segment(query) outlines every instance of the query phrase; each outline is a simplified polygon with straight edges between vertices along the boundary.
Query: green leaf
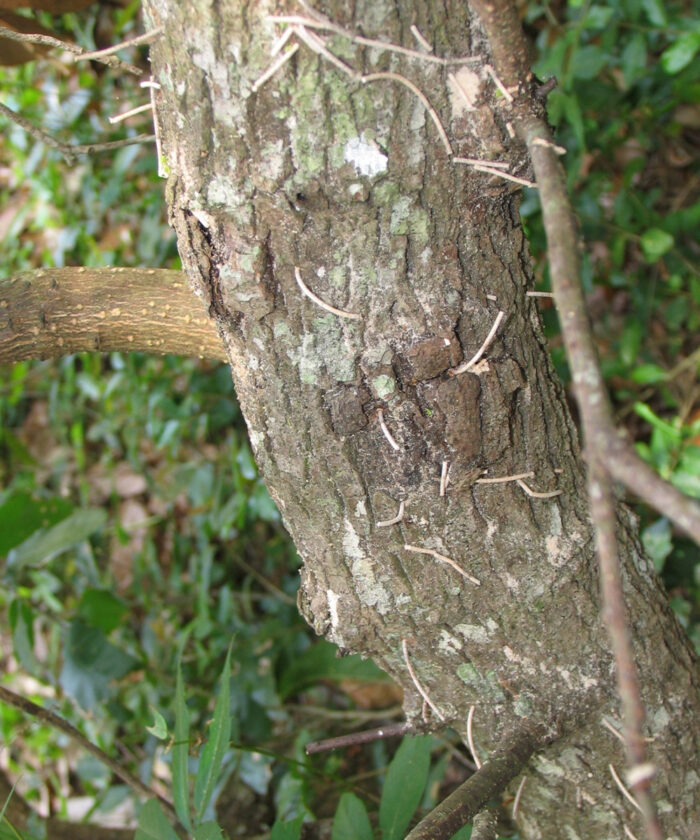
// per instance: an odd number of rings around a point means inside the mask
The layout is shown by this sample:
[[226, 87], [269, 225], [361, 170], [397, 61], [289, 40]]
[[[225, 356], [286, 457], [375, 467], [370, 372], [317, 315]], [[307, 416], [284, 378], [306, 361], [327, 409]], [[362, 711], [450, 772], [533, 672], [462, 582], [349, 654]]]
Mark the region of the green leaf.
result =
[[594, 45], [588, 45], [579, 48], [573, 55], [571, 61], [571, 70], [575, 78], [589, 80], [596, 78], [608, 61], [608, 57], [601, 47]]
[[654, 413], [652, 409], [644, 403], [636, 402], [633, 407], [636, 413], [650, 424], [656, 430], [667, 436], [669, 440], [676, 444], [680, 443], [681, 439], [681, 431], [673, 425], [664, 420]]
[[111, 683], [122, 678], [141, 664], [139, 660], [109, 642], [102, 631], [86, 624], [80, 619], [76, 619], [71, 622], [67, 639], [63, 649], [63, 666], [60, 676], [60, 683], [65, 692], [72, 697], [85, 709], [92, 709], [109, 695]]
[[346, 792], [341, 797], [337, 807], [333, 822], [331, 840], [373, 840], [374, 836], [366, 809], [362, 801], [354, 793]]
[[270, 835], [270, 840], [300, 840], [303, 820], [303, 815], [287, 822], [277, 821], [273, 824]]
[[175, 699], [175, 719], [174, 742], [172, 749], [172, 766], [173, 800], [178, 818], [184, 827], [191, 832], [188, 777], [189, 737], [189, 712], [185, 702], [181, 663], [178, 657]]
[[34, 655], [34, 631], [33, 626], [34, 614], [29, 605], [23, 600], [15, 597], [10, 604], [8, 614], [12, 637], [14, 654], [26, 670], [31, 673], [35, 672], [38, 664]]
[[138, 827], [134, 836], [134, 840], [179, 840], [178, 836], [170, 825], [164, 813], [160, 804], [157, 800], [153, 799], [147, 802], [142, 808], [139, 815]]
[[637, 366], [631, 373], [631, 378], [635, 383], [643, 385], [655, 384], [666, 381], [668, 377], [667, 372], [658, 365], [651, 363], [646, 363]]
[[106, 633], [109, 633], [118, 626], [122, 618], [128, 610], [127, 605], [108, 590], [88, 588], [83, 593], [78, 608], [78, 614], [89, 624], [102, 630]]
[[641, 5], [645, 12], [650, 22], [655, 26], [664, 27], [667, 25], [667, 17], [664, 5], [660, 0], [641, 0]]
[[472, 826], [473, 825], [469, 824], [464, 826], [455, 833], [450, 840], [469, 840], [472, 836]]
[[11, 493], [0, 506], [0, 556], [5, 556], [9, 550], [21, 544], [33, 534], [41, 529], [45, 529], [65, 519], [73, 510], [73, 505], [64, 499], [53, 497], [46, 499], [39, 499], [26, 491]]
[[645, 259], [649, 262], [655, 262], [673, 247], [674, 243], [674, 237], [665, 231], [658, 228], [649, 228], [641, 237], [641, 244]]
[[223, 840], [223, 834], [221, 829], [214, 821], [209, 821], [198, 825], [194, 832], [194, 840]]
[[693, 31], [685, 34], [680, 37], [662, 53], [660, 60], [662, 67], [666, 73], [672, 75], [678, 73], [688, 65], [693, 59], [700, 48], [700, 31]]
[[164, 717], [158, 710], [151, 706], [151, 710], [154, 717], [154, 724], [151, 726], [145, 726], [146, 730], [159, 740], [165, 740], [168, 735], [168, 731], [167, 724]]
[[47, 560], [81, 542], [104, 525], [107, 520], [107, 513], [101, 509], [83, 509], [77, 511], [50, 528], [37, 531], [20, 545], [9, 552], [7, 559], [7, 567], [17, 569], [25, 565], [34, 565]]
[[231, 727], [230, 692], [230, 662], [232, 650], [232, 644], [228, 651], [220, 680], [220, 688], [213, 719], [210, 728], [209, 737], [202, 751], [197, 770], [194, 793], [194, 804], [197, 820], [201, 819], [208, 804], [213, 794], [216, 783], [220, 776], [223, 760], [229, 747]]
[[404, 738], [388, 769], [380, 803], [379, 822], [382, 833], [382, 840], [401, 840], [415, 810], [420, 802], [428, 775], [430, 763], [430, 736]]
[[622, 52], [621, 57], [621, 67], [625, 80], [628, 85], [635, 81], [643, 72], [646, 68], [647, 56], [646, 40], [642, 34], [638, 32], [633, 35], [628, 42]]
[[641, 536], [644, 547], [647, 553], [654, 563], [657, 572], [661, 572], [663, 568], [665, 560], [673, 549], [670, 524], [666, 518], [662, 517], [642, 531]]
[[608, 6], [592, 5], [588, 10], [581, 24], [582, 28], [591, 29], [602, 29], [606, 27], [614, 14], [614, 9]]

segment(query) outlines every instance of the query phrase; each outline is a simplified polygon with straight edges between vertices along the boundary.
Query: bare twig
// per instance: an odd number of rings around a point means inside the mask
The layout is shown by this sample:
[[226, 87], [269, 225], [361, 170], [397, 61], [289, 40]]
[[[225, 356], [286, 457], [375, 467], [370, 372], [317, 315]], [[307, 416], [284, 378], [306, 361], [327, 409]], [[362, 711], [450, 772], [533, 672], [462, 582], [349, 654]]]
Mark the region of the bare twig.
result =
[[360, 315], [339, 309], [325, 302], [311, 291], [305, 284], [301, 277], [299, 268], [295, 266], [294, 271], [296, 280], [299, 287], [303, 293], [305, 295], [320, 307], [327, 311], [344, 318], [349, 319], [360, 320]]
[[[78, 45], [44, 34], [21, 33], [0, 25], [0, 34], [4, 39], [25, 43], [29, 43], [63, 50], [80, 57], [88, 51]], [[94, 58], [98, 61], [108, 66], [139, 76], [143, 75], [144, 71], [140, 68], [119, 59], [115, 56], [110, 55]]]
[[528, 776], [524, 775], [518, 787], [515, 798], [513, 804], [512, 817], [514, 821], [516, 819], [522, 794]]
[[472, 705], [469, 710], [467, 721], [467, 742], [475, 764], [477, 768], [477, 770], [481, 768], [482, 764], [475, 747], [473, 736], [473, 720], [476, 706]]
[[436, 838], [449, 838], [478, 813], [491, 798], [496, 796], [511, 780], [521, 773], [525, 765], [540, 743], [538, 735], [533, 730], [523, 729], [509, 734], [503, 739], [488, 761], [453, 793], [444, 800], [406, 836], [406, 840], [436, 840]]
[[431, 699], [419, 680], [409, 658], [407, 642], [406, 639], [402, 639], [402, 650], [405, 663], [410, 676], [417, 690], [425, 702], [430, 708], [438, 719], [444, 722], [446, 718]]
[[408, 722], [401, 722], [367, 730], [308, 743], [304, 749], [308, 755], [356, 745], [368, 743], [392, 737], [402, 736], [411, 732], [413, 728]]
[[173, 820], [177, 820], [173, 805], [131, 773], [118, 762], [94, 744], [77, 729], [57, 714], [36, 704], [0, 685], [0, 700], [24, 713], [42, 721], [71, 738], [83, 749], [95, 757], [134, 790], [141, 795], [150, 798], [157, 798]]
[[443, 58], [427, 52], [423, 52], [380, 40], [356, 35], [325, 18], [316, 20], [312, 18], [299, 15], [271, 15], [268, 19], [276, 22], [302, 26], [308, 29], [315, 29], [333, 32], [347, 38], [353, 42], [363, 46], [398, 53], [409, 58], [444, 65], [455, 65], [479, 62], [479, 57]]
[[162, 33], [164, 27], [157, 27], [140, 35], [104, 49], [91, 52], [84, 52], [76, 57], [75, 61], [82, 60], [99, 60], [111, 56], [125, 48], [151, 43], [159, 37]]
[[57, 140], [48, 133], [23, 117], [0, 103], [0, 113], [29, 133], [35, 139], [60, 152], [68, 163], [72, 163], [77, 155], [111, 150], [130, 145], [154, 141], [154, 135], [141, 134], [122, 140], [80, 145], [71, 145]]
[[406, 544], [403, 548], [410, 552], [423, 554], [432, 556], [439, 561], [448, 564], [466, 578], [476, 585], [480, 586], [481, 584], [479, 580], [467, 572], [456, 562], [452, 559], [432, 549], [424, 548]]
[[454, 375], [458, 375], [471, 369], [481, 358], [492, 342], [498, 330], [500, 324], [505, 315], [504, 311], [500, 310], [497, 315], [495, 320], [487, 336], [481, 346], [473, 356], [472, 358], [449, 371]]
[[379, 80], [386, 80], [399, 82], [410, 89], [421, 101], [431, 118], [437, 129], [438, 133], [448, 155], [452, 158], [453, 150], [439, 116], [426, 96], [416, 85], [404, 76], [398, 73], [392, 72], [379, 72], [360, 77], [363, 83]]
[[107, 120], [112, 124], [115, 124], [131, 117], [147, 111], [152, 110], [152, 105], [150, 101], [147, 103], [137, 106], [126, 111], [111, 117]]
[[405, 502], [401, 500], [396, 516], [390, 519], [376, 522], [376, 527], [388, 527], [401, 522], [404, 516]]

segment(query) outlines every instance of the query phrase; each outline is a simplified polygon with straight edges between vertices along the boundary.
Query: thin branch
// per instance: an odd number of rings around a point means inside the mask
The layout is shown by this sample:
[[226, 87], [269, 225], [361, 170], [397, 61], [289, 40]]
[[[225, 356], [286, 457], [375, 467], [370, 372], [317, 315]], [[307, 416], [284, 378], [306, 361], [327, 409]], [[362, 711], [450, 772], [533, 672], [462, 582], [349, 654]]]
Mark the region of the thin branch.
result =
[[255, 92], [268, 80], [296, 53], [299, 48], [298, 43], [295, 43], [285, 52], [278, 57], [261, 75], [252, 85], [251, 90]]
[[135, 107], [114, 116], [108, 118], [109, 124], [115, 124], [131, 117], [147, 111], [152, 110], [152, 105], [150, 101], [149, 102]]
[[437, 129], [438, 133], [448, 155], [452, 158], [453, 150], [439, 116], [426, 96], [416, 85], [404, 76], [398, 73], [390, 72], [379, 72], [360, 77], [363, 83], [379, 80], [387, 80], [399, 82], [410, 89], [420, 100], [428, 112]]
[[467, 371], [473, 367], [481, 358], [492, 342], [498, 330], [500, 324], [505, 315], [504, 311], [500, 310], [497, 315], [495, 320], [487, 336], [481, 346], [470, 360], [461, 364], [450, 371], [453, 375], [457, 375]]
[[0, 103], [0, 113], [22, 128], [36, 140], [60, 152], [68, 163], [72, 163], [77, 155], [111, 150], [130, 145], [154, 141], [154, 135], [141, 134], [122, 140], [80, 145], [71, 145], [57, 140], [48, 133], [23, 117]]
[[95, 757], [134, 790], [139, 794], [148, 798], [157, 798], [173, 820], [178, 821], [173, 805], [167, 800], [145, 784], [141, 780], [126, 769], [117, 761], [108, 755], [88, 739], [77, 729], [57, 714], [36, 704], [0, 685], [0, 701], [36, 718], [67, 735], [83, 749]]
[[620, 778], [613, 765], [609, 763], [609, 770], [614, 781], [619, 790], [622, 794], [638, 811], [642, 812], [640, 805], [630, 793]]
[[410, 676], [417, 690], [425, 702], [430, 708], [439, 720], [444, 722], [446, 719], [445, 717], [431, 699], [426, 691], [418, 679], [417, 675], [411, 663], [408, 652], [408, 648], [406, 639], [402, 639], [402, 650], [405, 663]]
[[401, 448], [393, 437], [386, 424], [383, 413], [383, 409], [377, 409], [377, 418], [382, 432], [384, 436], [394, 450], [397, 451]]
[[515, 798], [513, 804], [512, 819], [516, 820], [520, 802], [525, 784], [528, 776], [524, 775], [518, 787]]
[[338, 316], [348, 319], [360, 320], [361, 316], [357, 314], [348, 312], [337, 308], [325, 302], [311, 291], [305, 284], [301, 277], [299, 268], [295, 265], [294, 270], [296, 280], [299, 287], [303, 293], [305, 295], [320, 307]]
[[342, 36], [359, 45], [397, 53], [413, 59], [435, 63], [445, 66], [449, 65], [473, 63], [480, 61], [478, 57], [443, 58], [430, 53], [426, 53], [377, 39], [356, 35], [325, 18], [317, 20], [300, 15], [270, 15], [267, 19], [275, 22], [301, 26], [309, 29], [315, 29], [333, 32]]
[[472, 776], [442, 802], [406, 836], [406, 840], [447, 840], [472, 818], [481, 811], [489, 800], [496, 797], [510, 781], [519, 775], [534, 752], [540, 745], [540, 738], [533, 730], [524, 729], [511, 733], [504, 738], [487, 762]]
[[473, 719], [475, 711], [475, 707], [473, 704], [469, 709], [467, 721], [467, 742], [475, 764], [478, 771], [483, 766], [476, 750], [473, 738]]
[[405, 502], [401, 500], [396, 516], [390, 519], [376, 522], [376, 527], [388, 527], [401, 522], [404, 516]]
[[402, 736], [413, 731], [412, 725], [407, 722], [395, 723], [376, 728], [308, 743], [305, 748], [306, 753], [310, 755], [318, 753], [376, 741], [393, 737]]
[[423, 554], [432, 556], [439, 561], [448, 564], [466, 578], [476, 585], [480, 586], [481, 582], [476, 578], [467, 572], [454, 560], [432, 549], [424, 548], [406, 544], [403, 548], [410, 552]]
[[[21, 33], [0, 25], [0, 34], [4, 39], [25, 43], [29, 43], [63, 50], [82, 57], [87, 51], [78, 45], [44, 34]], [[110, 55], [94, 59], [108, 66], [139, 76], [145, 74], [142, 69], [119, 59], [115, 56]]]
[[159, 26], [140, 35], [104, 49], [91, 52], [85, 52], [75, 58], [76, 61], [81, 60], [100, 60], [116, 53], [125, 48], [137, 46], [151, 43], [155, 40], [162, 34], [163, 28]]

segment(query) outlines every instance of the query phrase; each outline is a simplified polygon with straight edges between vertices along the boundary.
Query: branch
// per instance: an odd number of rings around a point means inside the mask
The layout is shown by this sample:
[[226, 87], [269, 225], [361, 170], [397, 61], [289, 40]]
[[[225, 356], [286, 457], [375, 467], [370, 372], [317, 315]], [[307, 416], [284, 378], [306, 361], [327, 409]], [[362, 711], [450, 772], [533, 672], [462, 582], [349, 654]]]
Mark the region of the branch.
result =
[[90, 154], [96, 152], [107, 151], [126, 146], [153, 141], [156, 135], [141, 134], [115, 141], [78, 145], [73, 145], [56, 140], [53, 136], [15, 112], [0, 103], [0, 113], [29, 133], [35, 139], [60, 152], [63, 156], [67, 163], [73, 163], [76, 156], [82, 154]]
[[227, 361], [224, 348], [214, 325], [191, 290], [183, 272], [137, 268], [59, 268], [25, 272], [0, 282], [0, 365], [31, 358], [55, 358], [69, 353], [85, 351], [140, 351], [152, 353], [171, 353]]
[[491, 799], [503, 790], [509, 782], [519, 774], [536, 749], [542, 745], [541, 737], [532, 729], [523, 729], [510, 734], [502, 739], [501, 744], [480, 769], [434, 809], [406, 836], [405, 840], [447, 840], [463, 826], [477, 815]]
[[9, 705], [44, 722], [67, 735], [83, 748], [106, 766], [117, 776], [139, 794], [148, 798], [156, 798], [162, 805], [168, 815], [177, 825], [177, 818], [173, 805], [142, 782], [119, 763], [90, 741], [78, 730], [60, 716], [5, 688], [0, 685], [0, 701]]
[[[0, 36], [8, 40], [23, 43], [27, 43], [55, 48], [70, 52], [81, 58], [88, 51], [78, 45], [46, 34], [18, 32], [6, 26], [0, 26]], [[111, 67], [119, 69], [137, 76], [143, 75], [144, 71], [134, 65], [119, 59], [115, 55], [98, 56], [92, 55], [91, 59], [102, 63]]]

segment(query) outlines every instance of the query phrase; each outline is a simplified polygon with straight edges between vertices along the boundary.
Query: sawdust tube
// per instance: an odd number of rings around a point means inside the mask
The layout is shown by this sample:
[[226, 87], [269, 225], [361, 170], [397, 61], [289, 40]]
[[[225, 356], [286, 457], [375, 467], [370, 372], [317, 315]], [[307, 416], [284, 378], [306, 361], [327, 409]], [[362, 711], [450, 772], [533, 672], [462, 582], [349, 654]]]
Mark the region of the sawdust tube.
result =
[[214, 324], [190, 288], [185, 273], [171, 270], [138, 268], [80, 268], [42, 269], [23, 272], [0, 281], [0, 365], [28, 359], [47, 359], [77, 352], [139, 351], [157, 354], [171, 353], [226, 362], [225, 351]]

